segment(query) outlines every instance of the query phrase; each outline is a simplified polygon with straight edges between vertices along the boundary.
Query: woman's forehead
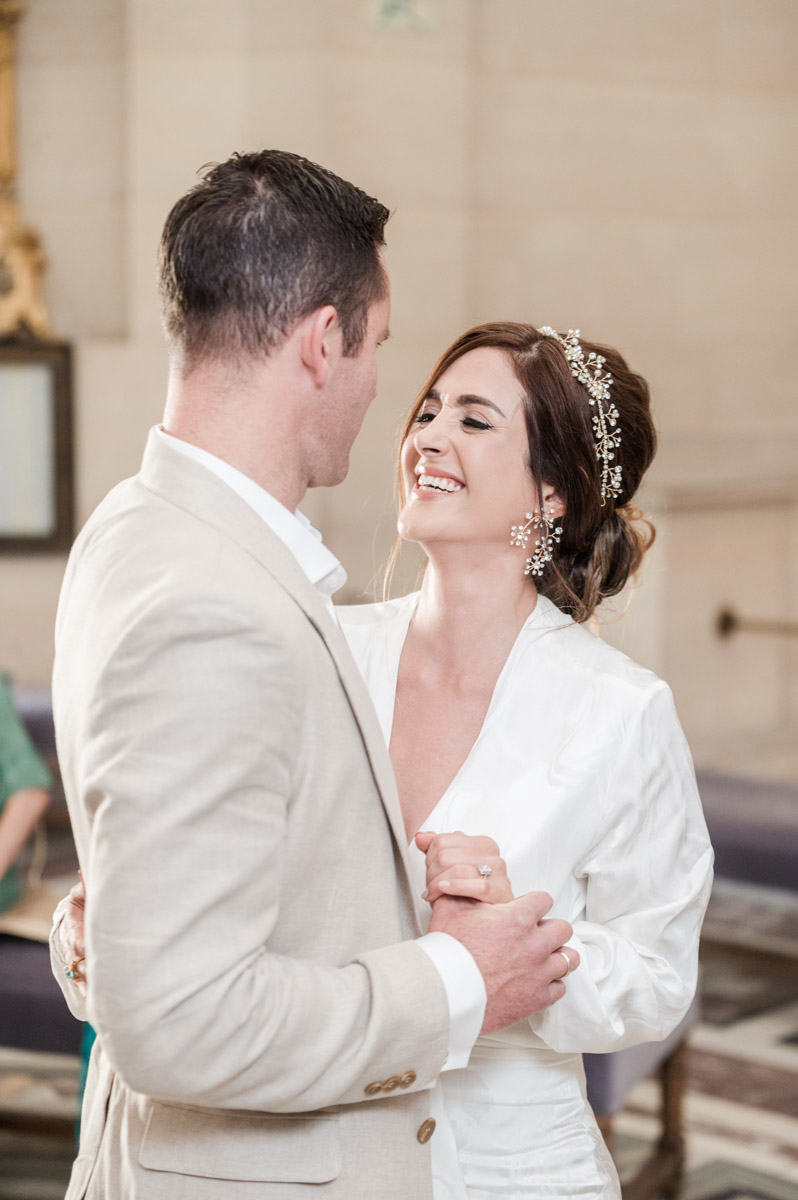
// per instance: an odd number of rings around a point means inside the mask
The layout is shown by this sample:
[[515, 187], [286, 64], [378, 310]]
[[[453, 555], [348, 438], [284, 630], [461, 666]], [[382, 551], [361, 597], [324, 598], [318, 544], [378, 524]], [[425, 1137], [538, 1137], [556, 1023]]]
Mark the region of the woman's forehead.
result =
[[524, 395], [524, 390], [506, 353], [496, 347], [480, 347], [466, 353], [445, 369], [433, 384], [432, 390], [442, 403], [457, 404], [461, 395], [481, 396], [497, 405], [508, 418], [522, 406]]

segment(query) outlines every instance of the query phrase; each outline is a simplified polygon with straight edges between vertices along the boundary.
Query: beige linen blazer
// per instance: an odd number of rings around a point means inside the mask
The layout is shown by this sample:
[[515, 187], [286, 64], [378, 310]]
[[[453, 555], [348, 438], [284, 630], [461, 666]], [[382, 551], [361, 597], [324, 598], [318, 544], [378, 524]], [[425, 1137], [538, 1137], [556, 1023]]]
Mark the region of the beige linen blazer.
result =
[[313, 1195], [352, 1200], [431, 1198], [428, 1090], [446, 1058], [449, 1019], [445, 992], [436, 968], [413, 940], [420, 931], [407, 873], [403, 828], [392, 773], [375, 714], [341, 632], [289, 551], [240, 498], [204, 468], [151, 436], [139, 475], [112, 490], [83, 530], [70, 557], [57, 616], [54, 700], [59, 757], [88, 898], [87, 943], [90, 1019], [98, 1033], [84, 1108], [82, 1140], [67, 1200], [272, 1200]]

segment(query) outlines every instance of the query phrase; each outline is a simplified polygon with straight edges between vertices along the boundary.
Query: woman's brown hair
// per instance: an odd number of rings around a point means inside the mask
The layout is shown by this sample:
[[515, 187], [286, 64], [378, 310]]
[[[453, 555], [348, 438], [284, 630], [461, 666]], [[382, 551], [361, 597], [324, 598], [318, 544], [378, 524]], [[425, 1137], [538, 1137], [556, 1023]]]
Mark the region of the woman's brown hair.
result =
[[[604, 598], [618, 594], [637, 569], [654, 539], [654, 528], [631, 502], [656, 451], [656, 434], [651, 416], [648, 384], [631, 370], [617, 350], [579, 339], [586, 357], [592, 351], [603, 356], [612, 378], [611, 399], [618, 411], [621, 442], [613, 464], [622, 467], [621, 495], [601, 501], [601, 475], [588, 392], [573, 376], [561, 343], [532, 326], [507, 321], [479, 325], [459, 337], [440, 357], [406, 421], [402, 435], [403, 444], [430, 390], [447, 367], [473, 349], [488, 347], [504, 351], [521, 384], [529, 450], [528, 469], [537, 486], [541, 510], [543, 483], [553, 485], [565, 503], [561, 541], [553, 546], [553, 557], [536, 583], [539, 592], [580, 623], [590, 618]], [[400, 469], [398, 473], [400, 504], [405, 504], [404, 486]]]

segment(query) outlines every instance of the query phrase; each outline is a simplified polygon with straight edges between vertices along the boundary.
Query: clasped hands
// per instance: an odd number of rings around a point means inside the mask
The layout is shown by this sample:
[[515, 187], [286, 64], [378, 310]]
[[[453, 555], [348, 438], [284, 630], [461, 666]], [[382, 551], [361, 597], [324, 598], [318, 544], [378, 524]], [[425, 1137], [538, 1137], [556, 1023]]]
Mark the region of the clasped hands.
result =
[[[552, 897], [541, 891], [514, 898], [505, 863], [493, 839], [459, 833], [437, 834], [427, 831], [416, 834], [415, 843], [426, 856], [426, 899], [434, 906], [430, 929], [447, 933], [461, 941], [472, 954], [485, 980], [488, 997], [482, 1033], [492, 1033], [556, 1002], [565, 994], [564, 978], [579, 966], [580, 956], [574, 947], [565, 945], [574, 930], [565, 920], [546, 917], [552, 906]], [[84, 955], [85, 891], [82, 879], [72, 888], [56, 934], [56, 944], [73, 985], [85, 998], [86, 990]]]
[[565, 978], [581, 964], [577, 948], [566, 944], [574, 932], [570, 924], [559, 918], [547, 918], [554, 900], [546, 892], [531, 892], [515, 899], [499, 847], [491, 838], [459, 833], [435, 834], [427, 831], [416, 834], [416, 846], [426, 854], [426, 888], [424, 896], [433, 906], [430, 930], [448, 933], [463, 943], [473, 956], [486, 984], [487, 1000], [482, 1034], [492, 1033], [552, 1005], [566, 995]]

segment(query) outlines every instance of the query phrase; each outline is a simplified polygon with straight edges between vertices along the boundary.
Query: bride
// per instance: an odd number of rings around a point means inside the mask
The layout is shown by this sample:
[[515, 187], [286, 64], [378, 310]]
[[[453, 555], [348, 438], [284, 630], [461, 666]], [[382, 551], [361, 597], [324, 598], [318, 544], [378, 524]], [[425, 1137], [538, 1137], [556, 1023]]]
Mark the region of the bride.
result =
[[428, 561], [420, 592], [387, 603], [338, 609], [339, 617], [379, 715], [395, 770], [418, 887], [431, 902], [448, 893], [495, 903], [536, 888], [554, 896], [552, 914], [571, 922], [582, 965], [567, 980], [566, 997], [522, 1024], [478, 1040], [467, 1068], [440, 1076], [437, 1133], [432, 1143], [436, 1199], [504, 1197], [618, 1197], [619, 1181], [585, 1097], [581, 1052], [601, 1052], [666, 1037], [684, 1015], [695, 990], [699, 930], [709, 891], [712, 859], [688, 750], [666, 685], [594, 635], [587, 626], [602, 598], [618, 593], [639, 565], [647, 545], [630, 504], [656, 448], [646, 385], [615, 351], [529, 325], [498, 323], [476, 327], [457, 340], [441, 357], [407, 422], [400, 449], [401, 538], [421, 544]]
[[[695, 990], [699, 930], [710, 887], [712, 859], [688, 750], [666, 685], [595, 635], [588, 625], [602, 599], [618, 593], [639, 565], [649, 541], [631, 504], [656, 444], [645, 381], [631, 372], [619, 354], [547, 328], [500, 322], [477, 327], [459, 338], [440, 359], [405, 425], [400, 458], [400, 535], [422, 546], [428, 560], [421, 591], [386, 603], [338, 609], [339, 619], [370, 690], [393, 761], [425, 926], [433, 905], [447, 896], [496, 903], [531, 890], [551, 893], [554, 915], [571, 922], [575, 934], [563, 952], [566, 996], [539, 1015], [476, 1042], [468, 1067], [443, 1074], [432, 1099], [438, 1130], [431, 1144], [436, 1200], [618, 1198], [618, 1178], [587, 1102], [581, 1056], [666, 1037], [684, 1015]], [[63, 950], [66, 961], [82, 953], [75, 941]]]

